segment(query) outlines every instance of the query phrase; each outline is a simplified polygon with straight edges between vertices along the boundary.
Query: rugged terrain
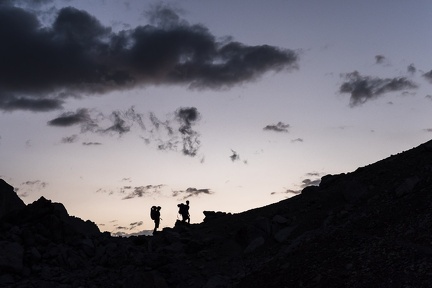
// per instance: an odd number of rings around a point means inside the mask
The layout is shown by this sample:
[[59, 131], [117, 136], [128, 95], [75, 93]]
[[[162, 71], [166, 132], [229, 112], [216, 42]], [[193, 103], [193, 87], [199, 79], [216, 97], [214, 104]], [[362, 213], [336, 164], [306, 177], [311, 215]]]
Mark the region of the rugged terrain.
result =
[[306, 187], [300, 195], [274, 204], [237, 214], [206, 211], [204, 223], [185, 226], [179, 224], [170, 230], [166, 228], [154, 236], [113, 237], [106, 233], [101, 233], [95, 224], [69, 215], [64, 205], [42, 198], [27, 206], [20, 200], [9, 184], [0, 179], [0, 287], [264, 287], [430, 287], [432, 279], [432, 140], [417, 147], [348, 173], [324, 176], [319, 186]]

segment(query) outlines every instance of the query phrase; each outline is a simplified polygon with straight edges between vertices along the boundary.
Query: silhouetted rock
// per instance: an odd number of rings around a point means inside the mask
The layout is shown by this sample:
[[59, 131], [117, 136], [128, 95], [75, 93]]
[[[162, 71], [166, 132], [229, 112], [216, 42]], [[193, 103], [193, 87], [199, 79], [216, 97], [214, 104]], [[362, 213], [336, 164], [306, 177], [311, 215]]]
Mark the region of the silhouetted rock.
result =
[[204, 211], [205, 219], [203, 223], [190, 225], [180, 221], [172, 228], [164, 228], [153, 236], [113, 237], [106, 232], [101, 234], [95, 224], [69, 215], [63, 205], [43, 198], [5, 215], [0, 221], [0, 287], [193, 287], [360, 287], [430, 287], [430, 272], [432, 268], [432, 233], [432, 141], [418, 147], [348, 173], [324, 176], [319, 186], [306, 187], [299, 195], [276, 203], [237, 214], [209, 211]]
[[0, 179], [0, 218], [10, 212], [19, 210], [25, 207], [25, 203], [20, 199], [14, 190], [14, 188], [3, 180], [4, 179]]
[[203, 211], [203, 213], [205, 216], [203, 222], [207, 222], [213, 219], [228, 215], [231, 215], [231, 213], [229, 213], [218, 211], [217, 212], [213, 211]]

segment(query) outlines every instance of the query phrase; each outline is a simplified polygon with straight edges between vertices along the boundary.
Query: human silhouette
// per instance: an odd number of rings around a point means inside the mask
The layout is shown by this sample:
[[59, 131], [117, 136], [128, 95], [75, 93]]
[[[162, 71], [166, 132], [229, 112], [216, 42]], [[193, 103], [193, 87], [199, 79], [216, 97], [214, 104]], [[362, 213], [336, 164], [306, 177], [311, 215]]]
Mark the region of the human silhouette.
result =
[[189, 204], [189, 202], [187, 199], [186, 204], [181, 203], [177, 205], [179, 208], [179, 214], [181, 214], [182, 218], [182, 222], [184, 223], [188, 222], [186, 223], [190, 224]]
[[161, 207], [159, 206], [152, 206], [150, 215], [152, 220], [154, 221], [155, 225], [153, 232], [154, 235], [159, 227], [160, 221], [160, 213]]

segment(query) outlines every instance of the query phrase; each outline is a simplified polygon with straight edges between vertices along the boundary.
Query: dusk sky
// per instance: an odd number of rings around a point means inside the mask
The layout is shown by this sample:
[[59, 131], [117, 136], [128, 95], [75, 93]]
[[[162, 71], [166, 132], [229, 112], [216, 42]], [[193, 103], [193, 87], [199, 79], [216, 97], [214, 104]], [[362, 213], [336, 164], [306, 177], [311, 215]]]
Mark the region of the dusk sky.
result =
[[428, 0], [370, 0], [358, 1], [336, 0], [276, 0], [272, 1], [238, 0], [201, 1], [197, 0], [158, 1], [132, 0], [44, 0], [22, 1], [2, 0], [0, 7], [0, 177], [16, 188], [17, 193], [27, 205], [41, 197], [63, 203], [70, 214], [96, 223], [102, 231], [127, 234], [154, 229], [149, 215], [151, 205], [161, 206], [161, 227], [172, 227], [177, 217], [177, 204], [190, 200], [191, 223], [202, 222], [204, 209], [236, 213], [277, 202], [297, 194], [307, 185], [318, 185], [321, 177], [327, 174], [346, 173], [421, 144], [432, 138], [432, 2]]

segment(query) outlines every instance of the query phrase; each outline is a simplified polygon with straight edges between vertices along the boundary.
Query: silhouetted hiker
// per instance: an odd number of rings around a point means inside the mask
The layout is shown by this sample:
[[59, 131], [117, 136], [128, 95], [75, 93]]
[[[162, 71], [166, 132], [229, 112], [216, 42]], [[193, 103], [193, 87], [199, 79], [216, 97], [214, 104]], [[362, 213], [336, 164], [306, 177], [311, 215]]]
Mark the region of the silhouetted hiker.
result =
[[181, 214], [182, 218], [182, 222], [186, 222], [187, 221], [189, 225], [190, 223], [189, 205], [189, 201], [187, 199], [186, 204], [181, 203], [177, 205], [179, 208], [179, 214]]
[[159, 229], [160, 219], [160, 213], [161, 207], [159, 206], [152, 206], [150, 215], [152, 220], [154, 220], [155, 226], [153, 232], [154, 235], [155, 233], [158, 227]]

